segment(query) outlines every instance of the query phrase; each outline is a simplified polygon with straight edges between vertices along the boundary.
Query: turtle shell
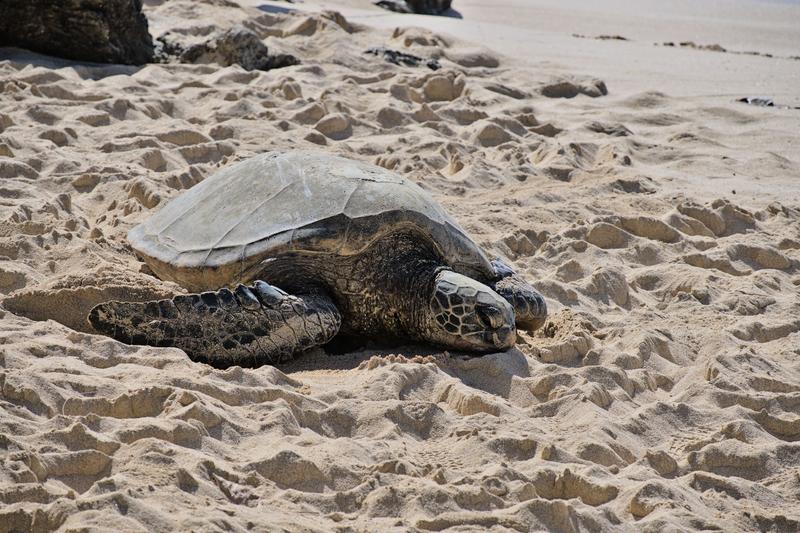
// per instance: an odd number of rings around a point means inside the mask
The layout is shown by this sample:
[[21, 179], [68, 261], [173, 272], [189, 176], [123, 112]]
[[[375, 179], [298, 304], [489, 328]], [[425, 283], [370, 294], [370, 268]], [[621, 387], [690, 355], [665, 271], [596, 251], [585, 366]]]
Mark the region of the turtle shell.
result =
[[420, 186], [384, 168], [327, 154], [304, 151], [264, 153], [225, 168], [175, 198], [128, 234], [129, 242], [160, 278], [177, 282], [190, 290], [207, 290], [249, 281], [258, 274], [262, 262], [287, 253], [335, 256], [358, 254], [378, 239], [398, 230], [412, 230], [434, 245], [445, 265], [466, 275], [485, 279], [494, 276], [490, 261], [460, 226]]

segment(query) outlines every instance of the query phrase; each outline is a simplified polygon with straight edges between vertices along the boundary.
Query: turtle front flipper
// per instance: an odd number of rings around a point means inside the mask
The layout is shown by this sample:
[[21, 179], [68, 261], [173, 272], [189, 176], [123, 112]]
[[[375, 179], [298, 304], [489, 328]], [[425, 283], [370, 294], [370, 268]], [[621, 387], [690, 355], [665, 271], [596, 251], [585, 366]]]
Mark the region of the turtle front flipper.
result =
[[499, 259], [495, 259], [492, 264], [498, 279], [493, 283], [489, 284], [495, 292], [499, 294], [511, 304], [514, 309], [516, 326], [519, 330], [534, 331], [543, 325], [547, 317], [547, 306], [543, 296], [529, 283], [515, 272], [512, 268]]
[[112, 301], [94, 306], [89, 315], [89, 321], [96, 330], [125, 343], [165, 347], [170, 346], [182, 349], [194, 360], [218, 367], [226, 367], [235, 365], [248, 367], [280, 363], [309, 348], [326, 344], [337, 334], [341, 323], [341, 315], [330, 298], [321, 293], [298, 296], [290, 295], [262, 281], [257, 281], [251, 286], [238, 285], [233, 291], [227, 289], [199, 294], [179, 295], [170, 300], [151, 301], [143, 303]]

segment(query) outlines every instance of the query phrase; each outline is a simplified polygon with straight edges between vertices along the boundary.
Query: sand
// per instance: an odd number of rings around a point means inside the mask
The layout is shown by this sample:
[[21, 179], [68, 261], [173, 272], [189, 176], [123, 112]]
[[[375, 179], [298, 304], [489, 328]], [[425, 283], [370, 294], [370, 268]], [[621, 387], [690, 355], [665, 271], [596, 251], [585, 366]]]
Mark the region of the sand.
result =
[[[170, 0], [145, 2], [153, 36], [169, 31], [190, 43], [240, 23], [258, 33], [273, 51], [297, 54], [304, 64], [263, 73], [213, 65], [98, 66], [65, 61], [10, 48], [0, 53], [0, 531], [696, 531], [799, 531], [800, 510], [800, 110], [751, 106], [734, 101], [742, 96], [769, 96], [785, 106], [799, 105], [800, 62], [790, 57], [799, 40], [795, 4], [725, 1], [726, 17], [683, 3], [667, 11], [660, 2], [609, 3], [601, 12], [589, 2], [455, 2], [463, 19], [396, 15], [353, 0], [332, 4]], [[412, 345], [334, 355], [319, 349], [286, 366], [219, 370], [192, 362], [178, 349], [128, 346], [92, 333], [84, 317], [91, 306], [106, 299], [159, 299], [182, 290], [150, 275], [125, 241], [125, 233], [155, 209], [224, 166], [265, 150], [297, 148], [321, 150], [392, 168], [428, 189], [489, 253], [506, 258], [545, 294], [553, 316], [536, 335], [521, 334], [516, 349], [478, 358]], [[442, 69], [399, 67], [362, 52], [378, 44], [441, 60]], [[698, 46], [717, 44], [728, 52], [662, 45], [690, 40]]]

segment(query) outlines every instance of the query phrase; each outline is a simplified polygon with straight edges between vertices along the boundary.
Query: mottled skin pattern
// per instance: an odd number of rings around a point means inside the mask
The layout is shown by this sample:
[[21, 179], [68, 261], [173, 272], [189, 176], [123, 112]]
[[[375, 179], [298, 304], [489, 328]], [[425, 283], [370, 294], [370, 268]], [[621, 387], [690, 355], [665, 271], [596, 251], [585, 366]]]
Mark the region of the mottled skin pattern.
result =
[[90, 311], [89, 320], [97, 330], [123, 342], [164, 347], [174, 346], [182, 349], [196, 361], [224, 367], [234, 365], [249, 367], [278, 363], [289, 360], [296, 352], [327, 343], [337, 332], [341, 323], [341, 315], [327, 296], [320, 294], [309, 294], [302, 298], [290, 295], [261, 281], [257, 281], [251, 286], [239, 285], [232, 291], [226, 288], [213, 292], [177, 296], [172, 299], [141, 303], [112, 301], [97, 306]]
[[509, 302], [514, 307], [516, 328], [528, 331], [534, 331], [543, 325], [547, 316], [546, 304], [543, 298], [530, 284], [499, 260], [491, 262], [500, 277], [499, 281], [490, 284], [493, 290]]
[[449, 270], [429, 242], [412, 232], [399, 232], [384, 237], [361, 253], [353, 256], [330, 254], [289, 254], [266, 261], [255, 277], [270, 282], [256, 281], [250, 286], [239, 285], [232, 291], [227, 289], [148, 303], [109, 302], [95, 306], [88, 319], [96, 329], [124, 342], [181, 348], [195, 360], [218, 366], [254, 366], [281, 362], [304, 350], [327, 343], [339, 332], [382, 341], [412, 339], [450, 348], [482, 352], [507, 349], [515, 343], [515, 318], [520, 327], [538, 326], [547, 314], [544, 300], [533, 288], [502, 263], [494, 263], [497, 274], [495, 280], [476, 280]]

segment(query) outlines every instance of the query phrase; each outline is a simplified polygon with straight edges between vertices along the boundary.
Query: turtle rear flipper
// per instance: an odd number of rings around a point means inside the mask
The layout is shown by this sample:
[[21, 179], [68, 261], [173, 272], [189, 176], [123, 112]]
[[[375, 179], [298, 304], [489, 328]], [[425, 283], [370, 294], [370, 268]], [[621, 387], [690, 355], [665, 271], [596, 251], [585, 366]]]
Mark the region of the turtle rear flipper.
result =
[[257, 366], [282, 362], [312, 347], [326, 344], [337, 334], [341, 323], [341, 315], [330, 298], [321, 293], [298, 296], [290, 295], [262, 281], [257, 281], [251, 286], [238, 285], [234, 290], [224, 289], [214, 292], [176, 296], [172, 299], [146, 302], [127, 302], [111, 301], [94, 306], [89, 315], [89, 321], [96, 330], [125, 343], [165, 347], [170, 346], [182, 349], [194, 360], [218, 367], [239, 366]]

